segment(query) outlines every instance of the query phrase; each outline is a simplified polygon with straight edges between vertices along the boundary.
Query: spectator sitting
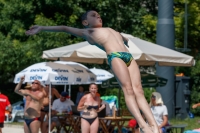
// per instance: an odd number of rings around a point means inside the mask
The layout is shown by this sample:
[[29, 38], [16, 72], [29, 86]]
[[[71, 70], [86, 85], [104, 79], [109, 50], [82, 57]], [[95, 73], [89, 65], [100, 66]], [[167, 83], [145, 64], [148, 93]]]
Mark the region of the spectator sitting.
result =
[[128, 133], [132, 133], [133, 129], [134, 131], [134, 133], [140, 133], [139, 128], [139, 126], [136, 120], [135, 119], [131, 119], [128, 123], [128, 128], [130, 128], [132, 129], [128, 131]]
[[149, 103], [152, 112], [157, 124], [158, 124], [160, 131], [160, 133], [166, 133], [165, 125], [166, 126], [168, 122], [168, 111], [166, 107], [163, 102], [161, 94], [157, 92], [153, 92], [151, 96], [150, 103], [150, 105]]
[[[57, 115], [59, 113], [66, 113], [69, 107], [70, 109], [72, 104], [73, 105], [74, 105], [73, 101], [72, 101], [69, 99], [67, 98], [69, 97], [67, 92], [62, 92], [60, 96], [61, 97], [55, 100], [54, 101], [52, 107], [52, 116], [55, 115]], [[51, 122], [51, 132], [54, 128], [55, 127], [56, 127], [60, 125], [60, 122], [59, 122], [57, 117], [53, 116], [55, 117], [52, 117]], [[48, 121], [44, 123], [43, 126], [42, 133], [48, 133]]]

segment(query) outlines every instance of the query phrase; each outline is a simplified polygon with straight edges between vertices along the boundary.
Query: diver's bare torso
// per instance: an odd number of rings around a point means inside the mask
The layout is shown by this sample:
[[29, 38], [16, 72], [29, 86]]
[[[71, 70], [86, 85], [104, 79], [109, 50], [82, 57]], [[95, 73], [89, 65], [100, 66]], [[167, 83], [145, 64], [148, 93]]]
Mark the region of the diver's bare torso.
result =
[[85, 38], [91, 45], [95, 45], [106, 52], [108, 54], [112, 53], [113, 52], [128, 52], [128, 49], [125, 47], [121, 34], [110, 28], [89, 28], [85, 30], [84, 35]]

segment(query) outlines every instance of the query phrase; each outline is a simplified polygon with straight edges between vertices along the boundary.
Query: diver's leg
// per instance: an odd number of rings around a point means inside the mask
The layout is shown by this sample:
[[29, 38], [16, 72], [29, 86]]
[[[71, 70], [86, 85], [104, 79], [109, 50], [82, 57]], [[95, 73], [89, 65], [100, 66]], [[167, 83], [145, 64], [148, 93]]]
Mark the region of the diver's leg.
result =
[[151, 111], [149, 106], [144, 96], [144, 94], [141, 83], [141, 78], [139, 69], [137, 64], [134, 59], [133, 61], [132, 59], [132, 61], [129, 67], [128, 68], [130, 74], [131, 80], [132, 85], [135, 96], [136, 97], [136, 101], [140, 109], [141, 109], [147, 120], [149, 125], [150, 125], [154, 132], [155, 133], [159, 133], [158, 127], [156, 122]]
[[[136, 97], [134, 92], [133, 89], [131, 79], [129, 72], [129, 71], [126, 65], [122, 60], [118, 58], [114, 58], [111, 63], [112, 63], [112, 70], [120, 85], [121, 86], [124, 93], [125, 101], [128, 108], [137, 121], [140, 127], [140, 128], [144, 129], [144, 132], [147, 133], [152, 133], [152, 132], [144, 120], [139, 110], [139, 108], [136, 101]], [[135, 74], [134, 72], [133, 75]], [[148, 106], [147, 108], [149, 108]]]

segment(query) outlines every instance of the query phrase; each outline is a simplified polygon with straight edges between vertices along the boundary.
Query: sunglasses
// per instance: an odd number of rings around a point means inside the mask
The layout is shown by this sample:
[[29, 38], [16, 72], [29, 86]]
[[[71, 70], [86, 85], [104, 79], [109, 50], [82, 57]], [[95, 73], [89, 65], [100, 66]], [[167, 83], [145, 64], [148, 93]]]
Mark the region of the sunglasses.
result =
[[157, 97], [152, 95], [151, 98], [155, 98]]
[[40, 84], [37, 82], [32, 82], [32, 84]]

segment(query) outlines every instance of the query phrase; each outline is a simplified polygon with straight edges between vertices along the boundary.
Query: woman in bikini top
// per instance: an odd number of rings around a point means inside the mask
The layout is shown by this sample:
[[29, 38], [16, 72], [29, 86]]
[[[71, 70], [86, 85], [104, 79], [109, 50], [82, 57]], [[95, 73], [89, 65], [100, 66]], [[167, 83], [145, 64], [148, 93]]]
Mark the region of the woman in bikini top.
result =
[[98, 89], [96, 84], [92, 83], [91, 85], [90, 83], [89, 89], [90, 93], [84, 95], [79, 102], [77, 109], [79, 111], [81, 111], [81, 129], [82, 133], [97, 133], [99, 125], [98, 114], [101, 110], [105, 108], [105, 105], [102, 105], [100, 108], [100, 97], [96, 95]]

